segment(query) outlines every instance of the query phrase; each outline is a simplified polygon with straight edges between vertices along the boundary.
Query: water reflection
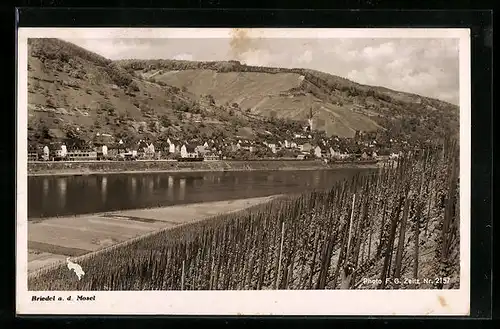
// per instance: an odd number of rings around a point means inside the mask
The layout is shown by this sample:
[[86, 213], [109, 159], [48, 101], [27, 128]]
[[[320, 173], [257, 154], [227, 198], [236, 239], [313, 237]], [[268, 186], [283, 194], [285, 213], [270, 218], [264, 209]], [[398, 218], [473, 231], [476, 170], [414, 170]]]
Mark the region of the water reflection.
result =
[[59, 206], [62, 208], [64, 208], [66, 204], [66, 203], [67, 183], [66, 178], [59, 178], [57, 183], [58, 187], [59, 195]]
[[179, 200], [183, 200], [185, 199], [186, 187], [186, 180], [185, 178], [181, 178], [179, 181]]
[[136, 195], [137, 185], [137, 181], [135, 177], [131, 177], [130, 181], [131, 183], [131, 195], [133, 199]]
[[48, 178], [44, 178], [43, 181], [43, 196], [45, 199], [48, 195], [49, 191], [49, 180]]
[[216, 172], [212, 173], [128, 174], [101, 175], [56, 177], [28, 177], [28, 218], [68, 215], [160, 206], [167, 206], [186, 203], [219, 201], [243, 198], [260, 197], [274, 194], [297, 193], [314, 188], [330, 188], [334, 182], [354, 176], [357, 172], [364, 172], [369, 173], [374, 171], [356, 169], [341, 169], [332, 171], [234, 172]]
[[320, 174], [318, 171], [315, 171], [314, 174], [314, 178], [313, 183], [314, 181], [314, 187], [318, 187], [320, 184], [321, 175]]
[[104, 176], [101, 181], [101, 194], [103, 205], [106, 201], [107, 195], [107, 178], [108, 177]]
[[174, 184], [174, 180], [172, 176], [168, 176], [167, 191], [168, 200], [173, 200], [174, 190], [173, 186]]

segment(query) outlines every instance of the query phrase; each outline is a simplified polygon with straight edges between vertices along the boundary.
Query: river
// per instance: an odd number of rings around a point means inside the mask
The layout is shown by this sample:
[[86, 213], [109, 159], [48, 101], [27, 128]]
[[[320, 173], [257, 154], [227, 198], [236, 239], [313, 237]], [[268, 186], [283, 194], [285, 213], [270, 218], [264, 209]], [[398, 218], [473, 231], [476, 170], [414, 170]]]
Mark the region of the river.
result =
[[315, 189], [324, 189], [341, 180], [352, 177], [357, 173], [370, 173], [375, 169], [342, 168], [333, 170], [293, 171], [254, 171], [232, 172], [164, 173], [110, 174], [79, 176], [28, 176], [28, 219], [91, 213], [174, 205], [191, 203], [260, 197], [278, 194], [290, 194]]

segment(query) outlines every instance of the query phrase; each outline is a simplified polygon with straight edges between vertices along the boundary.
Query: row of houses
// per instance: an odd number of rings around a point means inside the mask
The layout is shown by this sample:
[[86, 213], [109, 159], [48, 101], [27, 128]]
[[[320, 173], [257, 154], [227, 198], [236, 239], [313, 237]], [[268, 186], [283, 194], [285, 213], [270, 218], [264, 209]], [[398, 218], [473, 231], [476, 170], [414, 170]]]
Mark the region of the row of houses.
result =
[[[273, 155], [284, 149], [294, 150], [303, 155], [311, 155], [317, 158], [338, 158], [340, 159], [349, 157], [349, 152], [337, 148], [318, 145], [314, 146], [310, 143], [306, 143], [298, 145], [293, 142], [289, 144], [283, 143], [269, 143], [265, 142], [261, 145], [252, 141], [239, 141], [236, 143], [226, 143], [218, 146], [214, 143], [207, 141], [203, 143], [189, 142], [181, 143], [172, 141], [162, 148], [161, 145], [155, 146], [153, 142], [139, 141], [136, 147], [124, 147], [121, 139], [117, 145], [103, 145], [84, 150], [76, 149], [68, 150], [65, 144], [44, 146], [41, 153], [31, 152], [27, 155], [30, 161], [43, 160], [95, 160], [120, 157], [141, 158], [149, 159], [160, 158], [167, 155], [184, 158], [194, 158], [221, 159], [225, 154], [242, 150], [252, 153], [256, 152], [260, 147], [268, 147]], [[372, 156], [376, 156], [376, 152], [367, 152]]]
[[46, 145], [40, 150], [30, 150], [28, 153], [28, 161], [33, 161], [42, 160], [46, 161], [53, 160], [94, 160], [114, 158], [119, 157], [124, 158], [128, 157], [133, 158], [143, 158], [150, 159], [159, 158], [163, 155], [171, 154], [185, 158], [194, 158], [203, 157], [212, 160], [218, 158], [215, 149], [209, 147], [207, 143], [203, 145], [198, 145], [194, 143], [181, 143], [175, 144], [171, 141], [167, 147], [162, 148], [157, 146], [152, 142], [142, 140], [133, 146], [126, 146], [122, 139], [119, 142], [108, 145], [102, 145], [96, 146], [91, 149], [74, 149], [68, 150], [67, 146], [63, 143], [53, 143]]
[[[293, 151], [293, 154], [313, 156], [317, 158], [346, 158], [353, 154], [364, 157], [376, 157], [379, 149], [375, 134], [369, 134], [357, 133], [354, 139], [334, 137], [327, 138], [310, 131], [308, 134], [295, 134], [294, 138], [286, 139], [278, 139], [271, 134], [262, 141], [248, 139], [238, 136], [234, 139], [208, 139], [204, 140], [196, 139], [190, 141], [173, 138], [157, 141], [141, 140], [134, 144], [126, 143], [120, 138], [117, 143], [115, 138], [109, 134], [99, 133], [95, 136], [92, 148], [68, 150], [64, 143], [54, 143], [44, 146], [42, 151], [31, 151], [28, 155], [30, 161], [41, 159], [45, 160], [54, 159], [63, 159], [77, 160], [109, 158], [129, 156], [135, 158], [155, 158], [168, 157], [221, 159], [225, 156], [231, 156], [231, 152], [244, 151], [253, 153], [263, 149], [268, 149], [273, 155], [283, 150]], [[390, 157], [397, 157], [398, 153], [392, 153]]]

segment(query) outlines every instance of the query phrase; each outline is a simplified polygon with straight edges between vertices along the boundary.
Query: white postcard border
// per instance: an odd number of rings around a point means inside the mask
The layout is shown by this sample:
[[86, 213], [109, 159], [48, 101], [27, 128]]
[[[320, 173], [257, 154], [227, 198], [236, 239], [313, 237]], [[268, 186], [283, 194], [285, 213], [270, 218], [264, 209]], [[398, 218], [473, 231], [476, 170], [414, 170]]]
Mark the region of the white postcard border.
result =
[[[16, 213], [16, 314], [96, 314], [131, 315], [139, 314], [158, 315], [368, 315], [468, 315], [470, 302], [470, 191], [471, 113], [470, 30], [466, 29], [260, 29], [245, 29], [246, 37], [287, 38], [460, 38], [460, 233], [460, 255], [461, 275], [460, 290], [321, 290], [297, 291], [284, 290], [248, 291], [185, 291], [135, 292], [131, 291], [97, 292], [31, 292], [27, 290], [27, 71], [27, 39], [44, 37], [77, 38], [230, 38], [235, 29], [151, 28], [144, 29], [129, 28], [18, 28], [17, 156]], [[56, 296], [55, 302], [33, 302], [31, 296]], [[76, 295], [95, 296], [95, 301], [75, 302]], [[72, 296], [73, 302], [66, 301], [67, 296]], [[60, 296], [63, 300], [57, 301]]]

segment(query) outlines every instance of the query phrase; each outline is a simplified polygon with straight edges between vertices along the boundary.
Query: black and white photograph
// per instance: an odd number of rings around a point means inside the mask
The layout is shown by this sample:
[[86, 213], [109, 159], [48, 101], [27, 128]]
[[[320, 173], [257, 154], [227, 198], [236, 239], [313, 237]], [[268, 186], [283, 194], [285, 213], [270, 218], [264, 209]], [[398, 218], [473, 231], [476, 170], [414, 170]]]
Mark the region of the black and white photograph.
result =
[[207, 312], [228, 313], [298, 313], [299, 304], [311, 313], [352, 314], [359, 312], [406, 314], [466, 314], [469, 308], [470, 78], [469, 32], [463, 29], [334, 29], [156, 28], [146, 29], [20, 28], [18, 42], [18, 191], [17, 245], [18, 307], [41, 312], [135, 312], [194, 314], [204, 307]]

